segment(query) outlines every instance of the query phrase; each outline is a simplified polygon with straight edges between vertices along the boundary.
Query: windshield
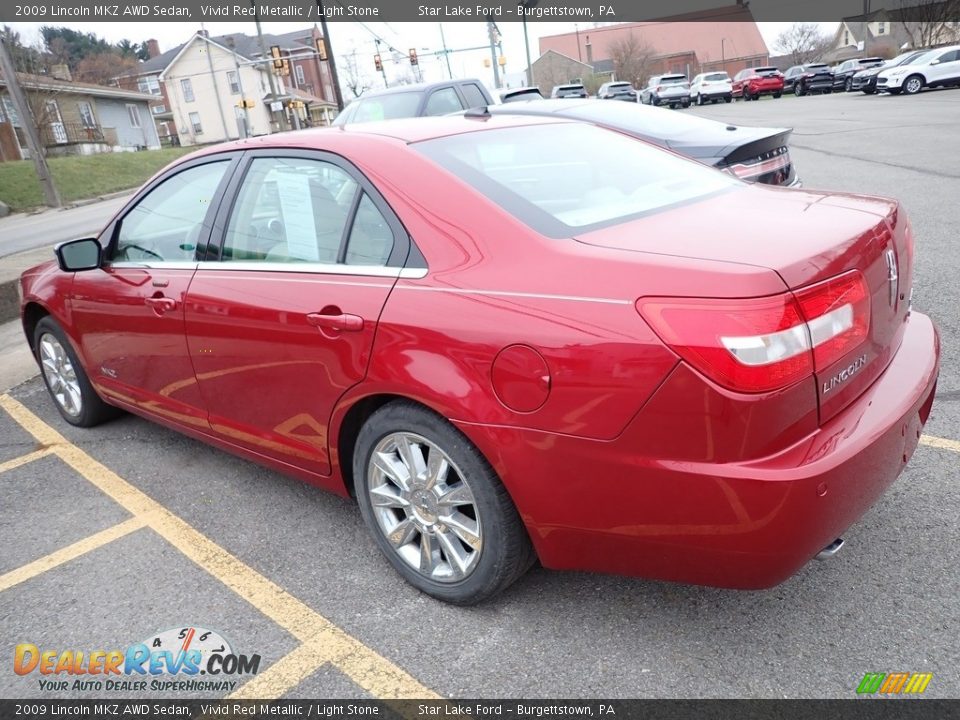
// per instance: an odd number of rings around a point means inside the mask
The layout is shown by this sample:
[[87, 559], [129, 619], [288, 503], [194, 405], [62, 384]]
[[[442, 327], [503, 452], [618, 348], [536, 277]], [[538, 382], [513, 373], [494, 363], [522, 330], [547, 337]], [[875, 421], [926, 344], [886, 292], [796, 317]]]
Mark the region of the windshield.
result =
[[623, 222], [678, 204], [689, 202], [742, 185], [732, 177], [621, 134], [587, 124], [565, 123], [508, 128], [462, 134], [417, 143], [415, 148], [529, 226], [547, 237], [562, 238]]
[[416, 92], [402, 92], [358, 99], [354, 101], [358, 105], [350, 117], [349, 122], [354, 123], [371, 122], [392, 119], [416, 117], [422, 93]]

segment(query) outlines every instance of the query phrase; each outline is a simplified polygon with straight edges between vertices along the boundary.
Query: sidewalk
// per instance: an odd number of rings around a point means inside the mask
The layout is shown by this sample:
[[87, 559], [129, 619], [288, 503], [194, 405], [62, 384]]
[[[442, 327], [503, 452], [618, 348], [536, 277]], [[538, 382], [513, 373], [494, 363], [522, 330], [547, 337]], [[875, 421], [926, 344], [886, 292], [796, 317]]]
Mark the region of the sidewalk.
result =
[[87, 201], [64, 209], [49, 209], [30, 214], [15, 214], [0, 219], [0, 324], [16, 318], [19, 314], [19, 302], [16, 283], [21, 273], [28, 268], [54, 258], [52, 247], [62, 241], [98, 234], [103, 227], [126, 202], [130, 196], [130, 191], [91, 203]]

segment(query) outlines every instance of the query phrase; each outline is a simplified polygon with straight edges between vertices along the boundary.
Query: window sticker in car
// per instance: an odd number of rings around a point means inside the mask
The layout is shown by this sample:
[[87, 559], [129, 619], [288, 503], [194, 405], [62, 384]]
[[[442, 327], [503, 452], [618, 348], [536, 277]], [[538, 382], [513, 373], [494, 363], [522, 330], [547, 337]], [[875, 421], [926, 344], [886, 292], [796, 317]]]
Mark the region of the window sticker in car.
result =
[[276, 168], [267, 173], [267, 182], [275, 181], [283, 223], [285, 229], [289, 254], [294, 257], [309, 261], [319, 261], [317, 229], [314, 219], [315, 215], [311, 194], [309, 177], [299, 172], [291, 172]]

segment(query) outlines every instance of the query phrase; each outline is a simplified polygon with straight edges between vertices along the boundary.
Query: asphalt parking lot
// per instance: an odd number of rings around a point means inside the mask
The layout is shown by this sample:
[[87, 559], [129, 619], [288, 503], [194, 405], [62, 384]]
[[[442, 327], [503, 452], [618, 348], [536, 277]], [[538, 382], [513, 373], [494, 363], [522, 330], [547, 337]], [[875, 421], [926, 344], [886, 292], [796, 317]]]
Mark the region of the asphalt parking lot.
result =
[[[13, 644], [32, 643], [44, 649], [119, 650], [170, 628], [213, 628], [241, 653], [261, 655], [260, 671], [224, 691], [171, 693], [165, 696], [366, 697], [853, 697], [864, 672], [933, 672], [926, 697], [960, 697], [960, 546], [957, 542], [960, 495], [956, 476], [960, 465], [960, 203], [959, 89], [906, 97], [833, 96], [773, 99], [684, 110], [735, 123], [795, 127], [791, 152], [806, 187], [897, 196], [912, 217], [918, 246], [914, 307], [934, 317], [942, 333], [943, 361], [938, 393], [922, 445], [893, 489], [846, 535], [847, 547], [830, 562], [812, 563], [783, 585], [764, 592], [737, 592], [587, 574], [534, 570], [500, 597], [477, 608], [456, 608], [431, 600], [407, 586], [379, 555], [353, 504], [131, 416], [93, 430], [78, 430], [61, 421], [37, 378], [0, 395], [0, 630], [9, 659]], [[37, 673], [19, 677], [7, 668], [0, 675], [2, 697], [97, 697], [106, 693], [40, 690]]]

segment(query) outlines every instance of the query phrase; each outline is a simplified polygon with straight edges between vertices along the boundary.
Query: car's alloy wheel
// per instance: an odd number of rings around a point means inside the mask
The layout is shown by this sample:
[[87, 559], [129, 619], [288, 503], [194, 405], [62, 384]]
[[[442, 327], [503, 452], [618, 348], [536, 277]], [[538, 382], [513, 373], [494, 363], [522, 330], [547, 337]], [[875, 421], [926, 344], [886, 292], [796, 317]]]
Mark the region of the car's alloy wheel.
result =
[[918, 75], [912, 75], [903, 84], [903, 89], [904, 93], [910, 95], [919, 93], [923, 86], [923, 79]]
[[804, 87], [800, 84], [799, 83], [796, 85], [795, 94], [797, 96], [803, 96], [805, 93]]
[[83, 408], [82, 395], [75, 368], [60, 341], [48, 331], [40, 336], [38, 346], [38, 353], [44, 378], [51, 394], [61, 411], [74, 418], [79, 417]]
[[703, 103], [703, 98], [702, 94], [698, 93], [696, 97], [696, 104], [697, 106], [701, 106], [705, 103]]
[[90, 427], [116, 416], [119, 411], [106, 403], [99, 397], [89, 380], [77, 356], [60, 326], [49, 316], [39, 320], [33, 335], [34, 352], [47, 388], [60, 414], [68, 422], [79, 427]]
[[853, 88], [852, 89], [852, 85], [853, 83], [852, 78], [848, 78], [845, 84], [845, 88], [846, 92], [851, 92]]
[[473, 492], [463, 473], [443, 450], [425, 438], [412, 433], [398, 432], [386, 436], [375, 446], [368, 468], [368, 492], [378, 526], [397, 553], [408, 565], [429, 579], [439, 582], [454, 582], [467, 577], [474, 570], [483, 550], [483, 531]]
[[412, 585], [436, 598], [459, 604], [473, 604], [498, 593], [523, 574], [535, 558], [530, 541], [510, 497], [489, 464], [469, 440], [443, 418], [412, 402], [398, 401], [383, 406], [371, 415], [360, 431], [355, 445], [353, 467], [357, 496], [363, 516], [379, 547], [393, 566]]

